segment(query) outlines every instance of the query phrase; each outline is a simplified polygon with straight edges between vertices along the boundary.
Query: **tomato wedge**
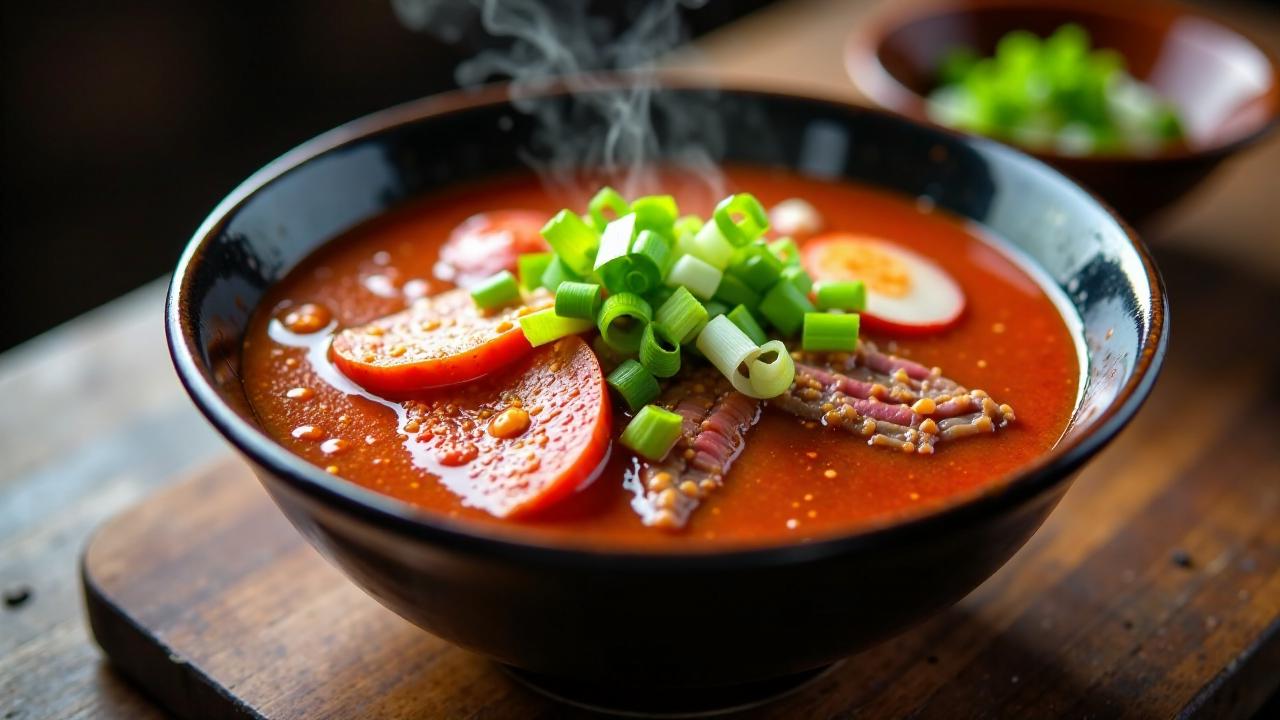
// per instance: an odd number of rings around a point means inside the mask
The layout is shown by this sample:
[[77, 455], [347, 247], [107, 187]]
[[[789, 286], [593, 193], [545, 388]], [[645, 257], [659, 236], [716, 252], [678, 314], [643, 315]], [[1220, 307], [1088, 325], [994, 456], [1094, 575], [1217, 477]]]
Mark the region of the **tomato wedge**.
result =
[[966, 304], [965, 297], [958, 283], [934, 261], [889, 241], [869, 236], [850, 233], [827, 233], [814, 238], [801, 247], [802, 263], [815, 281], [828, 280], [863, 280], [867, 289], [866, 309], [862, 314], [862, 325], [868, 330], [907, 335], [927, 334], [944, 330], [959, 321]]
[[[486, 375], [528, 354], [532, 349], [518, 323], [519, 308], [513, 307], [494, 313], [485, 313], [478, 309], [467, 290], [457, 289], [418, 300], [408, 309], [379, 319], [365, 325], [344, 329], [333, 339], [330, 357], [339, 370], [357, 384], [375, 393], [393, 396], [422, 389], [466, 382]], [[546, 296], [539, 296], [530, 307], [534, 309], [550, 306], [552, 301]]]
[[455, 228], [442, 248], [434, 272], [438, 278], [468, 288], [499, 271], [505, 269], [515, 272], [519, 254], [546, 251], [548, 247], [540, 232], [548, 218], [547, 214], [529, 210], [509, 209], [482, 213], [472, 216]]
[[500, 375], [471, 385], [439, 391], [406, 403], [406, 432], [413, 436], [409, 443], [420, 443], [446, 486], [461, 497], [467, 506], [478, 507], [498, 517], [523, 517], [548, 508], [585, 485], [607, 457], [611, 433], [612, 416], [602, 371], [594, 352], [579, 337], [568, 337], [539, 349]]

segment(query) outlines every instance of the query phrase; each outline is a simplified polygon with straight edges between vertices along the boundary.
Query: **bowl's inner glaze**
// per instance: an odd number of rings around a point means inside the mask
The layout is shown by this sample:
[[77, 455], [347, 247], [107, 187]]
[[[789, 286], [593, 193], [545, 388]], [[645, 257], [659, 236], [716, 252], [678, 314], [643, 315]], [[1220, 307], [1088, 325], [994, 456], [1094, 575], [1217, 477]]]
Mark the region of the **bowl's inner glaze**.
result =
[[[843, 178], [919, 197], [984, 226], [1022, 251], [1067, 298], [1066, 314], [1078, 315], [1084, 353], [1084, 390], [1066, 440], [1091, 429], [1132, 378], [1141, 355], [1155, 351], [1149, 339], [1159, 311], [1159, 290], [1125, 228], [1087, 193], [1043, 165], [995, 143], [946, 134], [882, 114], [818, 100], [750, 92], [669, 90], [677, 102], [716, 108], [703, 130], [722, 161], [780, 167], [820, 178]], [[263, 292], [318, 246], [405, 199], [452, 183], [514, 168], [536, 140], [534, 121], [502, 101], [463, 103], [442, 115], [429, 112], [439, 100], [392, 110], [409, 121], [363, 136], [359, 124], [338, 132], [333, 148], [294, 167], [286, 156], [283, 175], [270, 166], [234, 194], [224, 218], [190, 249], [175, 299], [183, 339], [219, 398], [250, 423], [254, 422], [239, 381], [240, 338]]]
[[1277, 113], [1280, 99], [1272, 66], [1265, 54], [1246, 38], [1224, 26], [1165, 4], [1154, 7], [1130, 7], [1125, 3], [1111, 7], [1079, 0], [1039, 5], [1023, 0], [960, 3], [889, 26], [875, 49], [876, 60], [890, 78], [910, 92], [913, 104], [936, 88], [937, 70], [946, 54], [957, 48], [971, 48], [983, 56], [991, 55], [1001, 37], [1015, 30], [1026, 30], [1045, 38], [1065, 23], [1077, 23], [1088, 31], [1095, 47], [1115, 49], [1124, 56], [1131, 74], [1151, 85], [1177, 106], [1192, 150], [1232, 143], [1261, 131]]

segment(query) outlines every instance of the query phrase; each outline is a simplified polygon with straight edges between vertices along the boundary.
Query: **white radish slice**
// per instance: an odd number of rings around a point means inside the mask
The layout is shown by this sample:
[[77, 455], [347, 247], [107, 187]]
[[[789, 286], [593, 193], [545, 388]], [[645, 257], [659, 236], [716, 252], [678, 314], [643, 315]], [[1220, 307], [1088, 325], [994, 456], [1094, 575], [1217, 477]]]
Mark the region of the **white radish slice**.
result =
[[778, 237], [788, 236], [798, 241], [809, 237], [821, 231], [823, 224], [823, 218], [817, 209], [810, 203], [800, 198], [792, 198], [781, 201], [768, 211], [772, 233]]
[[966, 297], [957, 282], [937, 264], [928, 258], [889, 241], [871, 236], [849, 233], [829, 233], [813, 238], [802, 247], [802, 262], [815, 281], [862, 280], [867, 286], [867, 305], [862, 315], [864, 328], [901, 334], [924, 334], [943, 330], [957, 322], [964, 311]]

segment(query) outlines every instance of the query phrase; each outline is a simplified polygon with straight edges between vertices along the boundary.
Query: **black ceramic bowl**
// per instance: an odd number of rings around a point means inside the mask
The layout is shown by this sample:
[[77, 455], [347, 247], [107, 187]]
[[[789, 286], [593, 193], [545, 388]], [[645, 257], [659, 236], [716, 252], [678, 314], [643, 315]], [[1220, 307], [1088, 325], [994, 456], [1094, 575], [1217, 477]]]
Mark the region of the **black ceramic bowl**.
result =
[[[1074, 473], [1131, 419], [1153, 384], [1167, 341], [1165, 297], [1159, 276], [1142, 244], [1105, 206], [1056, 171], [1003, 145], [928, 128], [888, 114], [837, 102], [755, 91], [723, 90], [713, 100], [725, 161], [791, 168], [801, 173], [841, 177], [929, 199], [941, 208], [984, 224], [1022, 249], [1068, 296], [1082, 322], [1081, 342], [1088, 355], [1087, 381], [1073, 426], [1058, 447], [1014, 479], [933, 512], [811, 544], [722, 552], [647, 554], [520, 544], [475, 526], [429, 514], [327, 474], [276, 444], [256, 426], [237, 378], [241, 336], [262, 293], [310, 252], [345, 230], [410, 197], [463, 180], [517, 167], [534, 122], [511, 108], [501, 87], [480, 92], [433, 97], [367, 117], [312, 140], [254, 175], [222, 202], [192, 238], [173, 277], [166, 318], [170, 348], [180, 378], [203, 413], [242, 452], [289, 520], [332, 562], [389, 609], [449, 641], [525, 671], [586, 684], [656, 688], [725, 686], [812, 671], [888, 637], [959, 599], [993, 573], [1028, 539], [1065, 492]], [[680, 102], [705, 100], [708, 91], [687, 87], [668, 89]]]

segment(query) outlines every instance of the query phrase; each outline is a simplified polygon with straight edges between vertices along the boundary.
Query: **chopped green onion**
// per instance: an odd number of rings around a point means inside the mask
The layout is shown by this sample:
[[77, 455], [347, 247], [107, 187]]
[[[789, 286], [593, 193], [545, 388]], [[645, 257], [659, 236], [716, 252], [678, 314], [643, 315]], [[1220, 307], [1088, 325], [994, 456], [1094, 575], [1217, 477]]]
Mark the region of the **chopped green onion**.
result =
[[736, 257], [727, 270], [728, 274], [738, 276], [748, 287], [757, 292], [763, 292], [773, 286], [779, 279], [784, 265], [768, 251], [767, 247], [753, 244], [740, 249]]
[[555, 293], [563, 282], [577, 280], [579, 276], [568, 268], [559, 258], [553, 255], [542, 276], [542, 286]]
[[816, 305], [819, 310], [826, 310], [837, 309], [847, 311], [860, 312], [865, 309], [866, 299], [866, 288], [863, 281], [821, 281], [816, 284], [814, 290], [816, 298]]
[[[611, 220], [615, 220], [631, 213], [632, 209], [621, 195], [611, 187], [606, 186], [600, 189], [588, 204], [588, 212], [593, 226], [599, 232], [603, 232]], [[604, 214], [604, 210], [609, 210], [614, 214], [612, 219]]]
[[727, 318], [743, 331], [752, 341], [758, 345], [764, 344], [768, 339], [764, 331], [749, 310], [744, 305], [738, 305], [727, 313]]
[[703, 223], [702, 219], [695, 215], [687, 215], [677, 219], [673, 226], [672, 231], [673, 236], [678, 239], [685, 235], [695, 235], [703, 227]]
[[638, 228], [651, 230], [666, 235], [671, 235], [678, 213], [678, 207], [674, 198], [669, 195], [656, 195], [637, 198], [631, 204], [632, 211], [636, 214]]
[[783, 269], [781, 276], [782, 280], [790, 283], [803, 295], [807, 296], [812, 289], [813, 283], [811, 276], [801, 266], [788, 266]]
[[628, 354], [636, 352], [639, 348], [645, 325], [650, 322], [652, 315], [651, 307], [644, 299], [632, 293], [621, 292], [611, 295], [605, 300], [597, 318], [596, 325], [607, 343], [613, 348]]
[[713, 299], [704, 305], [706, 309], [709, 318], [713, 318], [719, 316], [726, 315], [730, 310], [729, 306], [722, 302]]
[[606, 377], [606, 382], [618, 395], [626, 405], [630, 411], [634, 412], [658, 397], [661, 389], [655, 377], [637, 361], [628, 358]]
[[735, 387], [748, 396], [763, 399], [776, 397], [786, 391], [794, 381], [795, 368], [794, 361], [781, 341], [773, 340], [761, 346], [757, 355], [749, 364], [747, 382], [743, 387], [736, 376], [734, 380]]
[[646, 405], [641, 409], [624, 430], [619, 439], [622, 444], [648, 460], [655, 462], [663, 460], [681, 436], [683, 419], [681, 415], [654, 405]]
[[541, 253], [525, 253], [518, 256], [517, 261], [517, 269], [521, 288], [527, 291], [531, 291], [541, 287], [544, 273], [555, 258], [555, 254], [548, 252]]
[[670, 338], [681, 343], [687, 343], [693, 340], [709, 319], [707, 310], [692, 294], [686, 287], [681, 286], [677, 288], [668, 299], [659, 306], [655, 315], [655, 323], [661, 326]]
[[566, 209], [559, 212], [542, 228], [541, 234], [568, 269], [580, 276], [584, 276], [591, 272], [595, 255], [600, 239], [599, 233], [576, 214]]
[[800, 256], [798, 247], [792, 238], [788, 237], [784, 237], [770, 242], [766, 245], [771, 253], [786, 266], [795, 266], [800, 264]]
[[626, 256], [631, 246], [634, 237], [636, 216], [630, 213], [607, 224], [601, 235], [598, 249], [594, 258], [593, 268], [597, 273], [606, 265], [613, 261]]
[[670, 264], [671, 258], [671, 250], [666, 239], [656, 232], [647, 229], [639, 231], [628, 256], [631, 266], [627, 276], [626, 286], [628, 291], [643, 295], [658, 287]]
[[765, 295], [759, 306], [759, 312], [772, 324], [788, 336], [800, 331], [804, 322], [805, 314], [815, 312], [815, 308], [805, 295], [791, 283], [780, 281]]
[[770, 227], [767, 214], [763, 207], [755, 197], [748, 193], [739, 193], [726, 198], [717, 205], [713, 215], [715, 223], [723, 237], [734, 246], [742, 246], [761, 236]]
[[739, 367], [752, 360], [759, 351], [758, 346], [736, 325], [727, 317], [722, 315], [712, 319], [698, 336], [696, 343], [698, 349], [724, 376], [732, 381], [739, 374]]
[[705, 223], [697, 233], [689, 235], [680, 236], [677, 243], [677, 254], [691, 255], [704, 261], [719, 270], [723, 270], [729, 263], [734, 253], [734, 248], [721, 234], [715, 223]]
[[594, 321], [602, 303], [602, 295], [600, 285], [592, 283], [585, 283], [574, 281], [568, 281], [561, 284], [555, 294], [555, 313], [562, 317], [580, 318]]
[[622, 353], [609, 346], [598, 333], [594, 333], [591, 345], [592, 349], [600, 360], [602, 365], [607, 368], [615, 367], [631, 357], [629, 354]]
[[556, 314], [553, 308], [548, 308], [520, 317], [518, 321], [530, 345], [536, 347], [570, 335], [580, 334], [593, 328], [594, 324], [590, 320], [562, 317]]
[[851, 352], [856, 350], [860, 326], [860, 315], [852, 313], [847, 314], [805, 313], [803, 321], [802, 348], [807, 351], [838, 351]]
[[509, 270], [502, 270], [484, 280], [470, 291], [473, 300], [477, 306], [485, 310], [492, 309], [506, 305], [520, 298], [519, 286], [514, 275]]
[[739, 278], [730, 274], [724, 274], [715, 292], [714, 299], [719, 300], [731, 307], [740, 304], [752, 308], [757, 307], [760, 301], [760, 295], [750, 288]]
[[658, 307], [665, 303], [674, 293], [676, 289], [664, 284], [661, 284], [645, 295], [645, 299], [649, 302], [652, 307]]
[[693, 294], [702, 299], [710, 299], [714, 294], [723, 277], [721, 271], [699, 258], [692, 255], [686, 255], [679, 258], [672, 267], [666, 278], [666, 284], [673, 287], [683, 286], [689, 289]]
[[656, 377], [664, 378], [673, 376], [679, 369], [681, 364], [680, 349], [680, 344], [669, 336], [660, 324], [651, 323], [646, 325], [639, 349], [639, 359], [642, 365]]

